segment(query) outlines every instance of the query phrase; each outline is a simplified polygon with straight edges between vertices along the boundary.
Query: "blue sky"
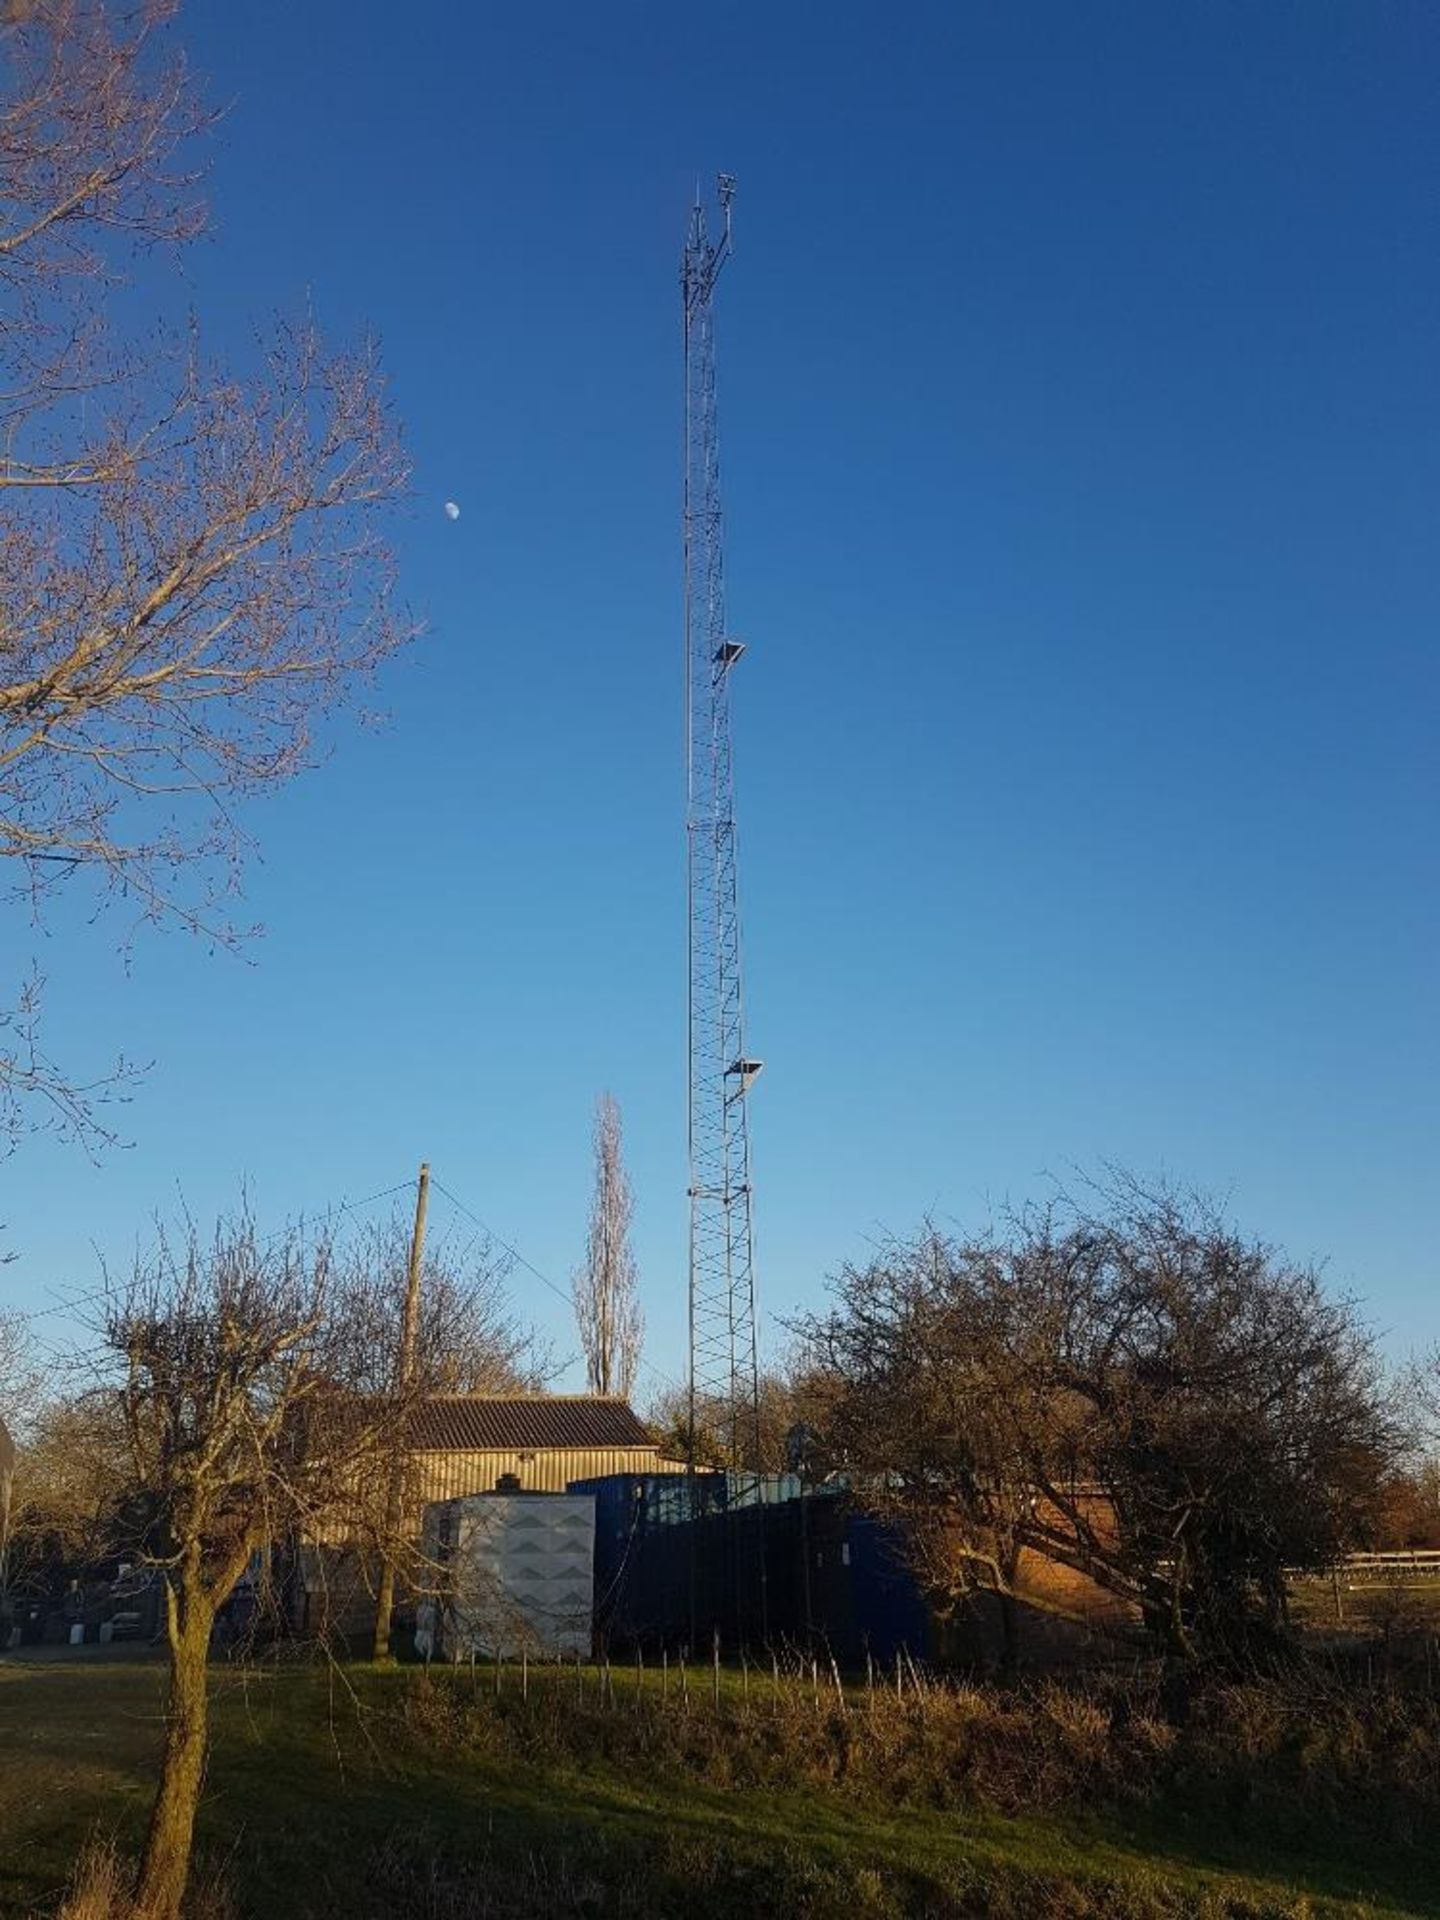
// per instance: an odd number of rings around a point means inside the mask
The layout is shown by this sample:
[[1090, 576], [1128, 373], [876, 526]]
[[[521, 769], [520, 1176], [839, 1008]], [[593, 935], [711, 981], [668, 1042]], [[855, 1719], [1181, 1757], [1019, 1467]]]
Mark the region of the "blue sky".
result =
[[[324, 0], [265, 11], [192, 0], [183, 33], [229, 115], [214, 148], [215, 229], [181, 287], [223, 343], [309, 295], [330, 331], [378, 328], [416, 467], [399, 539], [405, 587], [429, 634], [385, 679], [386, 727], [341, 735], [332, 763], [250, 814], [263, 851], [247, 899], [268, 930], [245, 965], [178, 938], [142, 940], [125, 970], [114, 924], [67, 910], [35, 944], [50, 978], [51, 1047], [81, 1065], [123, 1048], [156, 1063], [123, 1120], [134, 1146], [95, 1166], [39, 1140], [3, 1166], [1, 1299], [33, 1306], [89, 1284], [179, 1192], [206, 1213], [248, 1182], [267, 1220], [391, 1187], [427, 1155], [444, 1183], [562, 1286], [583, 1245], [593, 1095], [608, 1085], [623, 1104], [653, 1361], [678, 1374], [685, 1340], [684, 927], [679, 601], [679, 245], [696, 175], [737, 174], [736, 244], [718, 320], [732, 625], [751, 645], [735, 692], [750, 1044], [768, 1063], [753, 1105], [760, 1285], [768, 1332], [841, 1261], [929, 1210], [968, 1223], [1072, 1167], [1113, 1159], [1227, 1193], [1238, 1217], [1363, 1294], [1396, 1348], [1440, 1336], [1431, 1200], [1440, 1131], [1435, 717], [1440, 416], [1440, 16], [1423, 4], [736, 6], [394, 6]], [[516, 1304], [573, 1351], [562, 1304], [521, 1270]]]

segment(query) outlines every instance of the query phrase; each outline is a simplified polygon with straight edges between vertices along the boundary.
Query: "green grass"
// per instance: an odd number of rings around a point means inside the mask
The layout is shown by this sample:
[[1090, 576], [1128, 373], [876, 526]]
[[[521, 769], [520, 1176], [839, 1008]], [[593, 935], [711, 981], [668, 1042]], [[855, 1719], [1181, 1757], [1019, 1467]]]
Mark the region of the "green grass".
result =
[[[707, 1777], [705, 1740], [715, 1739], [706, 1676], [690, 1675], [696, 1746], [689, 1761], [674, 1677], [663, 1740], [651, 1748], [645, 1729], [658, 1704], [658, 1675], [647, 1675], [646, 1703], [637, 1714], [633, 1675], [615, 1676], [619, 1699], [607, 1734], [594, 1674], [583, 1677], [590, 1705], [573, 1703], [573, 1679], [533, 1678], [531, 1704], [522, 1710], [513, 1672], [497, 1714], [486, 1677], [430, 1688], [417, 1671], [215, 1668], [215, 1747], [200, 1830], [208, 1870], [222, 1873], [238, 1915], [464, 1920], [477, 1916], [625, 1916], [625, 1920], [754, 1915], [1004, 1915], [1016, 1920], [1158, 1920], [1158, 1916], [1391, 1917], [1440, 1913], [1440, 1853], [1337, 1837], [1282, 1852], [1262, 1821], [1182, 1804], [1101, 1815], [1072, 1809], [1011, 1813], [784, 1779], [786, 1750], [776, 1750], [777, 1778], [726, 1785]], [[158, 1745], [161, 1669], [151, 1661], [67, 1659], [0, 1665], [0, 1913], [52, 1912], [80, 1847], [98, 1829], [132, 1849], [143, 1830]], [[763, 1748], [766, 1680], [752, 1683], [754, 1722]], [[725, 1715], [746, 1711], [739, 1680], [725, 1676]], [[795, 1714], [815, 1712], [801, 1689], [788, 1689]], [[850, 1734], [863, 1738], [852, 1698]]]
[[1333, 1583], [1329, 1580], [1297, 1580], [1290, 1590], [1291, 1614], [1298, 1624], [1327, 1633], [1356, 1633], [1372, 1636], [1395, 1632], [1434, 1633], [1440, 1629], [1440, 1578], [1391, 1577], [1377, 1572], [1347, 1577], [1341, 1591], [1341, 1617], [1336, 1616]]

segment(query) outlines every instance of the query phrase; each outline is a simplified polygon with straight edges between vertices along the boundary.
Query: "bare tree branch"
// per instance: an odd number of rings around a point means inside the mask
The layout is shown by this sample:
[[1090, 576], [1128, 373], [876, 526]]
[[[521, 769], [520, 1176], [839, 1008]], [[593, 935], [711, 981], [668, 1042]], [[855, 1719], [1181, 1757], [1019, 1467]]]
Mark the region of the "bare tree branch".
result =
[[[393, 604], [393, 568], [380, 523], [407, 478], [373, 343], [331, 353], [307, 316], [256, 338], [250, 366], [233, 369], [206, 351], [197, 317], [177, 332], [120, 332], [107, 294], [139, 249], [184, 247], [204, 226], [192, 146], [211, 118], [164, 33], [175, 5], [153, 0], [127, 12], [98, 0], [39, 0], [5, 35], [0, 103], [0, 494], [8, 503], [0, 534], [0, 851], [16, 876], [11, 898], [36, 912], [56, 889], [87, 874], [140, 921], [188, 928], [227, 944], [247, 937], [229, 909], [249, 846], [236, 803], [281, 784], [320, 757], [323, 723], [413, 631]], [[13, 1139], [27, 1116], [49, 1110], [72, 1134], [99, 1136], [87, 1090], [36, 1053], [0, 1045], [0, 1121]]]

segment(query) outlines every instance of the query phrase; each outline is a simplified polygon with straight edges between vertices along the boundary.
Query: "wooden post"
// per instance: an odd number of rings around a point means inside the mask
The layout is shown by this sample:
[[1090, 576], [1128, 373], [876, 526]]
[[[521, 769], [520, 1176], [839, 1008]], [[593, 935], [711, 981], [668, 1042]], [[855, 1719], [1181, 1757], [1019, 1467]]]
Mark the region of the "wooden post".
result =
[[[403, 1500], [407, 1449], [402, 1435], [398, 1439], [388, 1487], [380, 1582], [372, 1654], [376, 1662], [387, 1662], [391, 1659], [390, 1642], [394, 1602], [395, 1572], [392, 1543], [403, 1522]], [[428, 1163], [422, 1163], [419, 1172], [397, 1367], [397, 1392], [402, 1399], [413, 1375], [418, 1328], [421, 1274], [430, 1173]]]
[[9, 1592], [8, 1567], [12, 1504], [13, 1480], [17, 1457], [15, 1444], [4, 1422], [0, 1418], [0, 1617], [4, 1620], [7, 1632], [12, 1624], [8, 1603]]

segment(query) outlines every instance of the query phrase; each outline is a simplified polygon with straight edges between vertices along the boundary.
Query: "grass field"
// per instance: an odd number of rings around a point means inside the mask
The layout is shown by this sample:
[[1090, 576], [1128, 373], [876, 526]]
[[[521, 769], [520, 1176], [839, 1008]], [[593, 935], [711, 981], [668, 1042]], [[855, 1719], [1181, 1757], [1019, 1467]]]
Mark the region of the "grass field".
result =
[[[1394, 1916], [1440, 1914], [1440, 1847], [1339, 1834], [1281, 1847], [1269, 1817], [1240, 1805], [1191, 1813], [1181, 1803], [1108, 1816], [1074, 1807], [1007, 1815], [982, 1806], [924, 1804], [926, 1794], [786, 1783], [783, 1747], [764, 1771], [772, 1728], [729, 1675], [718, 1722], [702, 1677], [682, 1720], [672, 1691], [664, 1741], [653, 1744], [656, 1675], [637, 1702], [634, 1675], [617, 1676], [612, 1737], [595, 1714], [597, 1677], [531, 1676], [531, 1700], [522, 1708], [515, 1674], [497, 1708], [487, 1678], [434, 1687], [415, 1669], [215, 1668], [215, 1748], [200, 1830], [205, 1873], [229, 1889], [220, 1910], [243, 1916], [425, 1916], [425, 1920], [613, 1915], [639, 1920], [670, 1916], [993, 1914], [1028, 1920], [1150, 1920], [1150, 1916]], [[60, 1658], [0, 1665], [0, 1912], [17, 1915], [53, 1911], [78, 1851], [97, 1830], [131, 1848], [141, 1832], [153, 1779], [162, 1671], [152, 1660]], [[747, 1716], [751, 1777], [709, 1778], [704, 1740]], [[846, 1727], [826, 1727], [816, 1739], [864, 1739], [861, 1703], [852, 1703]]]
[[1373, 1636], [1398, 1631], [1440, 1632], [1440, 1577], [1416, 1579], [1378, 1573], [1366, 1575], [1347, 1575], [1341, 1585], [1338, 1619], [1334, 1586], [1330, 1580], [1301, 1580], [1292, 1587], [1290, 1598], [1292, 1616], [1298, 1624], [1325, 1632], [1359, 1631]]

